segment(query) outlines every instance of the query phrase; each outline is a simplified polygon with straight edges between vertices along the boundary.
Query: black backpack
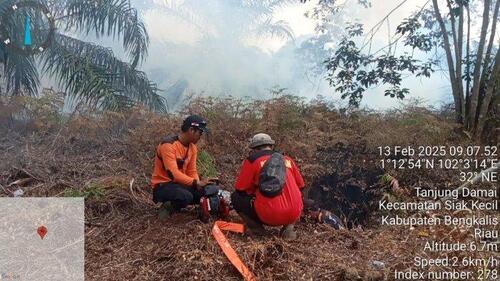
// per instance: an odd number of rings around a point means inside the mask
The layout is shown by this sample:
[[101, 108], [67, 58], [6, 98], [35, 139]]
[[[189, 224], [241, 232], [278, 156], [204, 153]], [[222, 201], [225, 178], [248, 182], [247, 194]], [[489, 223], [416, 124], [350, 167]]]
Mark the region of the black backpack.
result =
[[280, 153], [275, 152], [271, 156], [265, 163], [262, 168], [260, 174], [260, 178], [259, 187], [260, 193], [266, 197], [270, 197], [271, 198], [277, 196], [281, 193], [284, 186], [285, 185], [286, 173], [285, 157]]

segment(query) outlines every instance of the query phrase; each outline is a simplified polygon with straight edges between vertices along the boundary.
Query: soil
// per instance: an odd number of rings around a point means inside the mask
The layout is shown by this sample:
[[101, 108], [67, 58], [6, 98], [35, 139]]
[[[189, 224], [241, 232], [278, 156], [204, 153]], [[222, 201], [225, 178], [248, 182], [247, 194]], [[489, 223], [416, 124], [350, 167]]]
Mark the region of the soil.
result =
[[[444, 144], [442, 138], [450, 136], [449, 125], [433, 115], [426, 115], [422, 126], [409, 128], [399, 123], [401, 118], [397, 116], [391, 121], [368, 117], [345, 118], [332, 111], [305, 111], [294, 131], [273, 119], [277, 116], [288, 121], [274, 104], [273, 110], [263, 111], [266, 118], [246, 120], [231, 114], [197, 111], [211, 117], [209, 124], [215, 129], [206, 143], [201, 143], [199, 147], [213, 156], [226, 190], [231, 191], [242, 160], [246, 157], [247, 138], [252, 132], [271, 131], [278, 142], [297, 162], [308, 184], [308, 195], [322, 208], [330, 210], [343, 219], [348, 228], [338, 231], [327, 225], [317, 223], [305, 214], [297, 224], [298, 240], [288, 242], [279, 237], [279, 228], [268, 228], [269, 233], [261, 237], [251, 237], [241, 234], [225, 233], [231, 244], [258, 280], [394, 280], [393, 271], [412, 269], [413, 257], [422, 253], [422, 245], [430, 237], [447, 237], [452, 240], [461, 241], [471, 238], [456, 229], [424, 227], [379, 227], [377, 205], [382, 196], [393, 195], [389, 187], [380, 183], [380, 177], [386, 172], [397, 178], [403, 190], [410, 191], [415, 185], [456, 184], [456, 178], [449, 171], [407, 171], [398, 173], [377, 168], [376, 145], [396, 143], [411, 145], [418, 143], [426, 137], [429, 144]], [[22, 189], [25, 196], [68, 196], [68, 190], [87, 196], [85, 216], [85, 280], [241, 280], [241, 276], [224, 255], [211, 233], [213, 222], [202, 223], [193, 209], [178, 213], [163, 221], [158, 218], [158, 206], [152, 202], [149, 182], [156, 146], [162, 137], [178, 130], [179, 117], [160, 117], [145, 112], [129, 115], [113, 114], [95, 117], [78, 116], [63, 126], [55, 125], [49, 128], [14, 127], [2, 132], [0, 139], [0, 196], [13, 196], [14, 191]], [[238, 222], [238, 217], [233, 211], [228, 220]], [[432, 134], [426, 133], [430, 124], [434, 125]], [[405, 137], [398, 139], [393, 138], [396, 133]]]

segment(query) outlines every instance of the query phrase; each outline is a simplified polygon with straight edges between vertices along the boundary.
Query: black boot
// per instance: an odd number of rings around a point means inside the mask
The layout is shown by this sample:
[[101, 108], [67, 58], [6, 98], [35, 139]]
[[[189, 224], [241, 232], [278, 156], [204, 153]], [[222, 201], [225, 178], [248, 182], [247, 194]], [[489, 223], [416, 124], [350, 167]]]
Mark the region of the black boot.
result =
[[256, 221], [245, 214], [241, 213], [239, 213], [240, 216], [244, 221], [246, 228], [245, 232], [248, 234], [253, 235], [261, 236], [266, 234], [266, 230], [265, 229], [261, 223]]

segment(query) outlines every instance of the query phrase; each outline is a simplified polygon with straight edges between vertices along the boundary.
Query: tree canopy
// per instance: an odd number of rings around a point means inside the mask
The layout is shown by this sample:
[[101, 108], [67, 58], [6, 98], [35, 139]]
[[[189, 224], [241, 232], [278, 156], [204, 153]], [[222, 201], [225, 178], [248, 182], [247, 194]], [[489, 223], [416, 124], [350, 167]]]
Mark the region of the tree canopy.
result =
[[[385, 85], [385, 96], [401, 99], [405, 98], [411, 91], [402, 83], [404, 77], [429, 77], [444, 65], [451, 85], [456, 121], [462, 124], [468, 133], [477, 137], [481, 136], [488, 122], [498, 120], [500, 93], [499, 77], [500, 69], [498, 41], [495, 37], [500, 1], [494, 0], [475, 1], [471, 0], [422, 1], [422, 5], [396, 26], [395, 33], [389, 37], [387, 44], [381, 48], [372, 48], [373, 38], [384, 24], [389, 23], [389, 17], [409, 1], [403, 0], [367, 32], [361, 22], [350, 22], [346, 27], [332, 54], [324, 62], [327, 80], [334, 89], [353, 106], [359, 106], [364, 94], [374, 86]], [[329, 24], [332, 17], [342, 11], [344, 2], [332, 0], [321, 0], [312, 15], [321, 21], [317, 30], [319, 34], [327, 34], [333, 25]], [[385, 1], [363, 1], [357, 3], [368, 10], [372, 5], [384, 5]], [[473, 18], [481, 23], [477, 28], [471, 24]]]
[[[145, 73], [137, 69], [147, 55], [149, 39], [145, 26], [128, 0], [36, 0], [48, 8], [55, 21], [56, 31], [48, 48], [42, 52], [31, 55], [22, 54], [12, 51], [4, 42], [0, 42], [0, 62], [4, 65], [2, 78], [5, 82], [7, 95], [37, 95], [40, 84], [40, 73], [46, 73], [56, 80], [63, 87], [69, 98], [78, 103], [82, 102], [96, 109], [111, 109], [115, 110], [141, 104], [158, 111], [166, 111], [165, 100], [159, 95], [157, 85], [148, 79]], [[20, 1], [7, 0], [0, 3], [0, 14], [4, 15], [3, 20], [9, 34], [21, 38], [24, 18], [29, 14], [32, 20], [33, 29], [39, 31], [33, 36], [47, 36], [48, 29], [43, 25], [43, 14], [29, 9], [24, 9], [14, 13], [5, 12]], [[129, 62], [120, 61], [110, 49], [78, 39], [79, 35], [100, 37], [107, 36], [121, 41]]]

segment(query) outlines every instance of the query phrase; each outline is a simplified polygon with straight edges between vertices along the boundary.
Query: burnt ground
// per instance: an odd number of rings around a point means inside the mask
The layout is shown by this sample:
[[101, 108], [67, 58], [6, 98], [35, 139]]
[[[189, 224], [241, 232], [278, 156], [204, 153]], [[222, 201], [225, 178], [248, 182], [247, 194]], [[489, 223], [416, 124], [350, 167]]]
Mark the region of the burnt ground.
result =
[[[310, 196], [323, 208], [331, 210], [343, 219], [348, 228], [338, 231], [304, 216], [297, 225], [298, 240], [290, 242], [278, 238], [279, 228], [269, 228], [269, 234], [262, 237], [250, 237], [240, 234], [226, 233], [232, 245], [259, 280], [392, 280], [394, 269], [406, 270], [410, 268], [414, 257], [422, 252], [422, 245], [429, 238], [446, 237], [453, 241], [464, 241], [471, 238], [460, 229], [422, 227], [380, 227], [376, 204], [382, 196], [407, 196], [406, 200], [413, 200], [410, 192], [414, 186], [451, 185], [457, 182], [450, 173], [441, 171], [390, 171], [377, 168], [376, 145], [446, 144], [447, 138], [457, 138], [451, 132], [452, 126], [432, 114], [416, 113], [384, 119], [380, 116], [343, 117], [320, 106], [295, 116], [299, 111], [289, 104], [270, 104], [260, 112], [264, 118], [223, 113], [229, 106], [193, 110], [209, 117], [214, 134], [199, 146], [212, 155], [220, 177], [229, 191], [244, 157], [247, 137], [256, 132], [271, 132], [282, 150], [296, 159], [305, 177]], [[111, 113], [100, 116], [77, 116], [63, 126], [28, 122], [19, 128], [6, 128], [0, 137], [0, 196], [12, 196], [15, 190], [22, 189], [25, 196], [86, 196], [85, 229], [85, 280], [241, 280], [240, 276], [227, 259], [210, 233], [213, 223], [205, 224], [198, 220], [194, 210], [174, 215], [164, 222], [157, 218], [157, 205], [152, 204], [149, 180], [154, 150], [161, 137], [177, 130], [179, 116], [163, 117], [138, 111], [128, 115]], [[392, 194], [391, 188], [380, 183], [380, 178], [386, 172], [398, 179], [404, 195]], [[229, 220], [240, 221], [234, 212]], [[411, 120], [411, 127], [401, 122]], [[374, 261], [382, 262], [383, 266], [374, 265]]]
[[[241, 280], [239, 273], [229, 263], [210, 233], [213, 223], [205, 224], [196, 219], [196, 214], [194, 210], [176, 214], [165, 221], [158, 220], [156, 207], [149, 205], [135, 205], [132, 199], [128, 202], [124, 201], [117, 206], [111, 206], [103, 202], [87, 202], [88, 217], [96, 216], [86, 227], [86, 280], [116, 280], [117, 276], [126, 280]], [[296, 225], [299, 237], [296, 241], [288, 242], [278, 238], [279, 228], [268, 228], [269, 233], [261, 237], [250, 237], [240, 234], [226, 233], [227, 237], [244, 262], [257, 276], [259, 280], [382, 280], [386, 270], [397, 267], [405, 268], [403, 257], [409, 254], [408, 249], [416, 246], [417, 240], [408, 240], [407, 236], [412, 233], [399, 228], [379, 230], [361, 228], [337, 231], [326, 225], [318, 224], [306, 218]], [[372, 264], [375, 260], [384, 262], [388, 268], [378, 269]], [[230, 221], [239, 221], [238, 216], [232, 212]]]
[[[205, 224], [198, 220], [194, 210], [176, 214], [165, 221], [160, 221], [157, 216], [157, 206], [152, 203], [148, 177], [142, 173], [143, 169], [134, 167], [133, 159], [139, 159], [126, 153], [134, 150], [126, 140], [117, 138], [87, 140], [81, 137], [64, 136], [49, 140], [34, 138], [29, 141], [15, 136], [1, 141], [7, 158], [12, 161], [2, 163], [1, 176], [2, 196], [12, 196], [12, 192], [19, 188], [23, 189], [25, 196], [75, 196], [67, 194], [68, 190], [86, 196], [85, 231], [85, 280], [241, 280], [240, 275], [223, 254], [211, 233], [213, 222]], [[232, 233], [225, 234], [242, 259], [260, 280], [383, 280], [393, 268], [405, 268], [408, 249], [417, 246], [418, 240], [406, 238], [413, 234], [409, 229], [393, 228], [376, 229], [363, 220], [363, 216], [370, 217], [371, 209], [342, 204], [341, 210], [354, 213], [352, 229], [337, 231], [327, 225], [319, 224], [305, 215], [297, 225], [298, 240], [289, 242], [280, 239], [278, 228], [268, 228], [269, 234], [260, 238]], [[329, 202], [330, 194], [351, 203], [360, 198], [365, 203], [370, 203], [370, 197], [359, 197], [358, 186], [370, 187], [378, 172], [368, 172], [361, 168], [354, 168], [360, 170], [348, 179], [346, 170], [334, 172], [331, 176], [319, 177], [317, 187], [311, 188], [311, 195], [327, 186], [325, 201], [319, 201], [322, 207], [337, 212], [336, 203]], [[342, 151], [332, 151], [331, 155], [351, 154], [352, 147]], [[382, 261], [386, 267], [376, 268], [372, 261]], [[239, 221], [238, 216], [232, 211], [229, 221]], [[354, 184], [348, 180], [354, 176], [361, 180]], [[238, 169], [238, 165], [228, 161], [227, 165]], [[225, 173], [221, 178], [231, 178], [232, 174]], [[240, 162], [235, 156], [230, 161]], [[113, 141], [113, 146], [105, 145]]]
[[318, 149], [317, 156], [318, 162], [325, 170], [326, 175], [321, 176], [312, 183], [310, 191], [308, 193], [308, 197], [314, 200], [321, 209], [329, 210], [341, 218], [345, 226], [350, 229], [360, 226], [370, 226], [376, 224], [378, 205], [378, 201], [388, 192], [392, 192], [389, 187], [381, 184], [381, 177], [386, 173], [375, 164], [376, 155], [374, 155], [365, 149], [363, 145], [340, 142], [330, 147]]

